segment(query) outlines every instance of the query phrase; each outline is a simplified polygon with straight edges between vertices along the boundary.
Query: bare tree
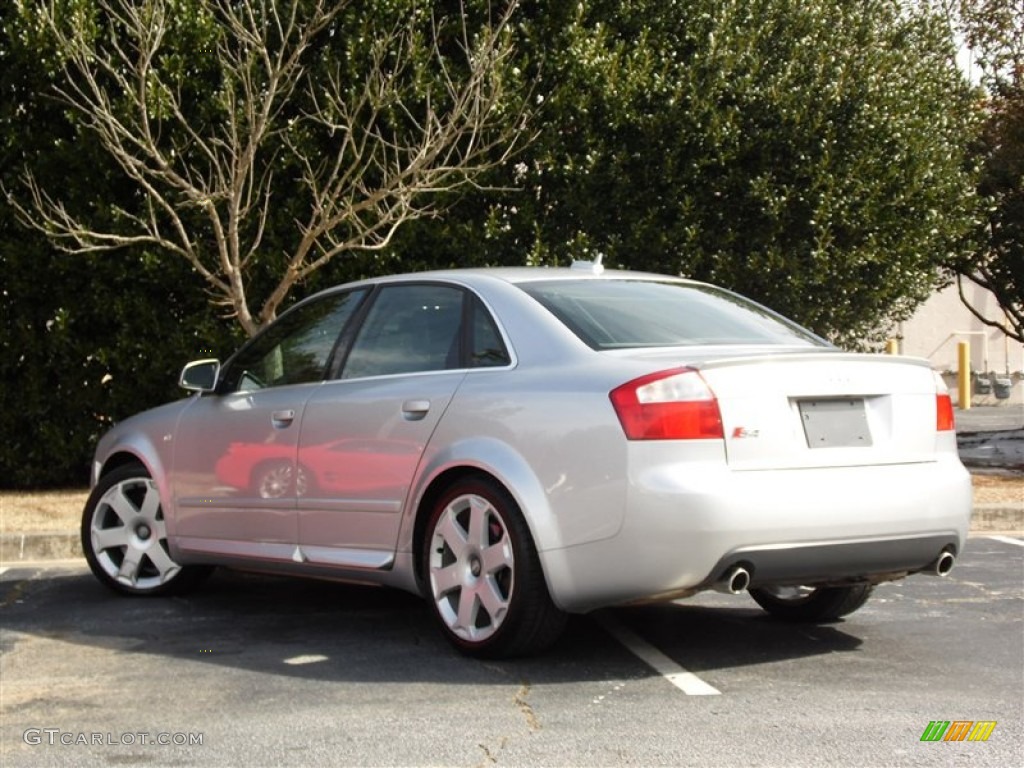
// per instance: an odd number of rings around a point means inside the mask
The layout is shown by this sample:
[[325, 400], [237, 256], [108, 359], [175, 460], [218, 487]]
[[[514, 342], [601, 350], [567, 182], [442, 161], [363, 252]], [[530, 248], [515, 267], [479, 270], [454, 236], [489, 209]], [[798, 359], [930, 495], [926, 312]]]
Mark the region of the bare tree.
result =
[[[210, 28], [212, 42], [202, 65], [213, 68], [215, 114], [197, 119], [188, 77], [168, 64], [164, 55], [182, 3], [171, 0], [95, 0], [92, 17], [79, 4], [48, 1], [35, 10], [63, 60], [63, 79], [56, 92], [106, 149], [143, 198], [138, 209], [117, 211], [118, 226], [100, 225], [86, 215], [67, 209], [54, 189], [44, 189], [30, 169], [24, 173], [25, 199], [5, 191], [24, 222], [46, 233], [62, 249], [79, 254], [142, 244], [185, 257], [250, 336], [271, 321], [294, 285], [342, 253], [385, 249], [402, 223], [440, 213], [444, 193], [474, 182], [482, 171], [504, 161], [523, 138], [528, 100], [510, 85], [514, 80], [510, 21], [518, 3], [511, 0], [474, 27], [464, 9], [450, 17], [435, 17], [428, 4], [411, 2], [407, 17], [377, 29], [362, 50], [360, 71], [353, 73], [353, 57], [332, 62], [321, 54], [334, 35], [347, 35], [344, 21], [355, 0], [194, 0], [194, 10]], [[247, 294], [247, 272], [264, 257], [267, 227], [282, 210], [291, 211], [293, 233], [275, 286], [262, 298]]]

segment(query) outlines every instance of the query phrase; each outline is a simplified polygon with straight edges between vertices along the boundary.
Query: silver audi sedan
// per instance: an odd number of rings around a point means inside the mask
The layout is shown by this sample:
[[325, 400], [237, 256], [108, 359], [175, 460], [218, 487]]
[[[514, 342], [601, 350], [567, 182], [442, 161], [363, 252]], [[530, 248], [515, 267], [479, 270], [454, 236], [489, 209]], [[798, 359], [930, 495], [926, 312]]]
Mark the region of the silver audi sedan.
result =
[[571, 267], [440, 271], [372, 279], [332, 288], [296, 305], [224, 362], [203, 359], [186, 365], [179, 381], [192, 397], [136, 415], [113, 428], [98, 443], [81, 531], [86, 558], [100, 582], [131, 595], [171, 594], [196, 586], [213, 565], [387, 585], [425, 596], [443, 634], [465, 654], [494, 657], [537, 652], [557, 639], [568, 613], [642, 601], [676, 599], [709, 589], [749, 595], [774, 616], [800, 621], [831, 621], [863, 606], [875, 584], [919, 573], [946, 575], [965, 545], [971, 509], [970, 478], [957, 457], [951, 399], [924, 360], [847, 353], [764, 307], [712, 285], [649, 274], [608, 271], [589, 261]]

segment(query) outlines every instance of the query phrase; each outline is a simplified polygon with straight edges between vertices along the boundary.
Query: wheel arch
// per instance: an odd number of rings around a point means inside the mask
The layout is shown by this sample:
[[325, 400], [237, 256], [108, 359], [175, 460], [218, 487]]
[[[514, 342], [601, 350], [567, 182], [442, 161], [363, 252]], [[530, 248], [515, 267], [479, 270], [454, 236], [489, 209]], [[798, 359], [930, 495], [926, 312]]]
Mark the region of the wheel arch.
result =
[[[169, 484], [168, 471], [170, 460], [169, 448], [162, 448], [161, 444], [155, 442], [145, 433], [138, 431], [117, 435], [110, 433], [102, 439], [96, 455], [91, 486], [94, 487], [101, 478], [122, 467], [134, 464], [141, 466], [156, 484], [163, 507], [164, 516], [168, 527], [168, 540], [171, 545], [172, 555], [176, 555], [173, 539], [174, 523], [175, 518]], [[104, 444], [109, 439], [111, 444]]]
[[[429, 451], [417, 473], [417, 479], [410, 497], [413, 501], [408, 510], [411, 517], [418, 518], [424, 509], [423, 502], [431, 492], [436, 492], [439, 482], [448, 485], [461, 477], [476, 474], [491, 478], [509, 492], [523, 513], [539, 550], [560, 546], [560, 535], [553, 523], [549, 497], [540, 478], [531, 466], [528, 460], [510, 444], [492, 437], [480, 437], [460, 440], [431, 455]], [[411, 544], [411, 537], [401, 544]]]
[[417, 583], [423, 590], [423, 547], [428, 519], [434, 506], [444, 493], [456, 483], [471, 478], [481, 478], [500, 483], [496, 477], [477, 467], [463, 465], [449, 468], [434, 477], [419, 499], [414, 519], [412, 535], [412, 551], [414, 572]]
[[[449, 447], [442, 455], [435, 456], [426, 468], [421, 471], [420, 489], [410, 507], [398, 549], [411, 552], [416, 581], [422, 589], [422, 549], [427, 521], [434, 504], [455, 483], [468, 478], [476, 477], [491, 481], [509, 493], [522, 515], [538, 553], [561, 545], [561, 537], [544, 487], [525, 459], [506, 444], [491, 438], [467, 440]], [[545, 570], [544, 576], [550, 591], [552, 586], [549, 575]]]
[[[135, 596], [147, 596], [181, 594], [194, 588], [210, 574], [212, 567], [184, 565], [174, 556], [165, 527], [161, 532], [161, 515], [164, 505], [159, 486], [140, 457], [131, 452], [123, 451], [111, 455], [101, 468], [83, 511], [80, 528], [80, 538], [84, 555], [89, 568], [102, 584], [118, 593]], [[134, 508], [130, 513], [116, 512], [119, 524], [109, 525], [110, 511], [115, 502], [108, 502], [107, 497], [116, 487], [120, 501]], [[160, 497], [155, 508], [148, 502], [151, 490]], [[137, 495], [140, 484], [145, 486], [142, 500]], [[107, 535], [117, 531], [127, 532], [110, 539]]]
[[101, 465], [94, 481], [97, 481], [114, 471], [128, 465], [137, 464], [143, 467], [152, 477], [152, 470], [144, 459], [140, 456], [133, 452], [122, 449], [108, 457]]

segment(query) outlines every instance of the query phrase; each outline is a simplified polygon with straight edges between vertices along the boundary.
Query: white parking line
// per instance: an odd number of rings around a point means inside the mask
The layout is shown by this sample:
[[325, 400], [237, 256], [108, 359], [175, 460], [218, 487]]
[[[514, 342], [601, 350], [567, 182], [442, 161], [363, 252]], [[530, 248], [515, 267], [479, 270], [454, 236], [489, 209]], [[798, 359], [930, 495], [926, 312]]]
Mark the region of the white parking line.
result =
[[669, 657], [625, 627], [606, 615], [596, 617], [604, 629], [635, 655], [647, 664], [673, 685], [688, 695], [720, 695], [720, 691], [679, 665]]
[[0, 567], [0, 576], [4, 575], [3, 574], [9, 570], [9, 567]]
[[294, 665], [303, 665], [321, 662], [329, 660], [327, 656], [317, 654], [315, 655], [307, 654], [293, 657], [283, 660], [285, 664]]
[[988, 538], [1006, 543], [1013, 544], [1020, 546], [1024, 546], [1024, 540], [1014, 538], [1005, 536], [993, 535]]

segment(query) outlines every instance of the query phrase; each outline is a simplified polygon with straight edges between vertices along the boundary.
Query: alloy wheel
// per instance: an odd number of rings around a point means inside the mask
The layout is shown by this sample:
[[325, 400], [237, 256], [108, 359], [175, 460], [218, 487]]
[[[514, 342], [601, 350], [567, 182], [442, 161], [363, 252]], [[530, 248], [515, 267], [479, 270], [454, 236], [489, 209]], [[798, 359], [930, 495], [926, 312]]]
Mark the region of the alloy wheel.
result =
[[92, 511], [89, 532], [92, 551], [97, 565], [111, 580], [133, 591], [145, 591], [154, 589], [168, 582], [178, 574], [180, 567], [172, 559], [167, 548], [166, 531], [158, 489], [151, 478], [135, 477], [117, 482], [104, 492]]
[[507, 616], [514, 589], [514, 551], [506, 522], [497, 508], [481, 495], [465, 494], [453, 498], [436, 518], [431, 535], [428, 570], [431, 593], [441, 619], [453, 634], [462, 640], [475, 643], [485, 641], [499, 630]]

